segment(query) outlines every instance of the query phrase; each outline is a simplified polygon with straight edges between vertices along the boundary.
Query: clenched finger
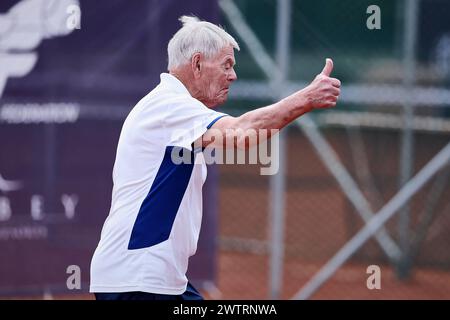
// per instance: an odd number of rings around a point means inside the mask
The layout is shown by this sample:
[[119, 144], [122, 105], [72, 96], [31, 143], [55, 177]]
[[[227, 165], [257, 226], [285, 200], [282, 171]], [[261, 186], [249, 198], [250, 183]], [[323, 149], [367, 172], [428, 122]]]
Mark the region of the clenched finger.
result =
[[340, 94], [340, 89], [335, 87], [331, 87], [330, 91], [328, 92], [330, 92], [335, 96], [339, 96]]
[[331, 78], [331, 84], [335, 87], [340, 88], [341, 86], [341, 81], [335, 78]]
[[338, 96], [333, 96], [328, 99], [332, 102], [337, 102], [338, 98]]

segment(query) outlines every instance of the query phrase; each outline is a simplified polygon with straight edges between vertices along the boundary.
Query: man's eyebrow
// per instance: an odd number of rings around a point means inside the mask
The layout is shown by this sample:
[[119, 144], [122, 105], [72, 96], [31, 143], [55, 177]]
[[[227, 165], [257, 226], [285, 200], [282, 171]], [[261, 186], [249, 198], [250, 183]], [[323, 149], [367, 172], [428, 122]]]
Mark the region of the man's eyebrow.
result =
[[233, 65], [233, 67], [236, 63], [235, 60], [230, 57], [227, 57], [225, 61], [223, 62], [225, 63], [229, 63]]

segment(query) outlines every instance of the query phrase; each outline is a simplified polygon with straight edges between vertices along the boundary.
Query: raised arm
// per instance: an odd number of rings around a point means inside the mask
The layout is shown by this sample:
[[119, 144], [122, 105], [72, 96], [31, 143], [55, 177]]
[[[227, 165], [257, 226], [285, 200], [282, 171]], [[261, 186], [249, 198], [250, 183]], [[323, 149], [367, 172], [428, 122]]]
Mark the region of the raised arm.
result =
[[267, 130], [267, 139], [272, 134], [271, 129], [281, 129], [294, 120], [306, 113], [315, 109], [330, 108], [335, 106], [340, 93], [340, 80], [330, 77], [333, 67], [333, 63], [331, 59], [326, 59], [326, 63], [323, 69], [308, 86], [273, 104], [250, 111], [238, 117], [224, 117], [218, 120], [204, 135], [202, 141], [203, 146], [209, 145], [212, 141], [219, 142], [217, 138], [220, 135], [228, 141], [234, 141], [234, 143], [226, 143], [227, 147], [236, 147], [241, 148], [250, 146], [248, 134], [258, 132], [262, 129]]

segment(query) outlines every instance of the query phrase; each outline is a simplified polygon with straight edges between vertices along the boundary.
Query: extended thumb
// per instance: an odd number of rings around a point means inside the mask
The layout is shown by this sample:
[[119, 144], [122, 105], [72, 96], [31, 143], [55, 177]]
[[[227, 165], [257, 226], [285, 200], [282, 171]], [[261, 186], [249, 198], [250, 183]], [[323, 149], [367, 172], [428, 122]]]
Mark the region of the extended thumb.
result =
[[327, 76], [331, 76], [330, 75], [333, 69], [333, 61], [329, 58], [327, 58], [326, 61], [325, 65], [321, 73], [322, 74]]

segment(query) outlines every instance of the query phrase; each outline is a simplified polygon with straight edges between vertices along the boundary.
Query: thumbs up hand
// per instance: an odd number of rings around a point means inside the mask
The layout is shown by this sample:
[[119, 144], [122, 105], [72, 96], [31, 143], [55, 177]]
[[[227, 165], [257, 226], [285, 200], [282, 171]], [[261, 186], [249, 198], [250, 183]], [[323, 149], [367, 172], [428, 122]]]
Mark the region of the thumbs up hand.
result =
[[331, 73], [333, 69], [333, 61], [330, 59], [326, 59], [325, 65], [321, 73], [317, 75], [310, 85], [300, 91], [302, 91], [306, 98], [306, 104], [310, 110], [324, 108], [328, 108], [336, 106], [337, 100], [340, 94], [340, 89], [341, 83], [338, 79], [330, 77]]

